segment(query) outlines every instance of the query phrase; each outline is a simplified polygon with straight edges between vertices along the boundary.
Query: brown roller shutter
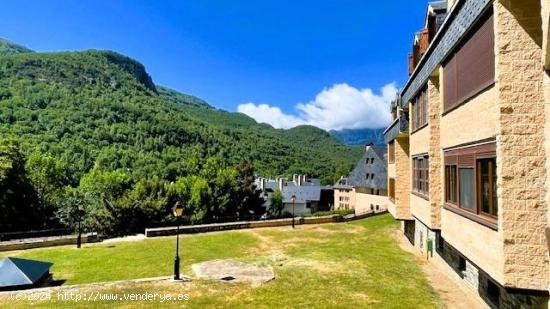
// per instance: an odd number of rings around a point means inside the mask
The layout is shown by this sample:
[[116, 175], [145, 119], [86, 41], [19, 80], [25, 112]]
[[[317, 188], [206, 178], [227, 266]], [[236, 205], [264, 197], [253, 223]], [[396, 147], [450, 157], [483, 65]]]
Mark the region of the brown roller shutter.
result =
[[493, 12], [489, 11], [484, 16], [470, 31], [456, 51], [443, 66], [444, 84], [444, 107], [445, 111], [449, 110], [473, 96], [494, 83], [495, 78], [494, 25]]
[[444, 74], [443, 72], [444, 78], [444, 109], [448, 110], [452, 108], [457, 104], [456, 71], [456, 58], [452, 57], [444, 66]]
[[469, 154], [463, 154], [459, 156], [458, 157], [458, 163], [459, 167], [463, 167], [467, 168], [469, 167], [473, 168], [475, 163], [475, 158], [473, 153]]
[[493, 16], [491, 15], [483, 23], [479, 28], [456, 54], [457, 80], [457, 98], [458, 102], [463, 101], [474, 95], [494, 82], [495, 74], [494, 32]]
[[445, 165], [456, 165], [457, 163], [457, 157], [458, 156], [450, 154], [452, 155], [446, 155], [445, 158]]

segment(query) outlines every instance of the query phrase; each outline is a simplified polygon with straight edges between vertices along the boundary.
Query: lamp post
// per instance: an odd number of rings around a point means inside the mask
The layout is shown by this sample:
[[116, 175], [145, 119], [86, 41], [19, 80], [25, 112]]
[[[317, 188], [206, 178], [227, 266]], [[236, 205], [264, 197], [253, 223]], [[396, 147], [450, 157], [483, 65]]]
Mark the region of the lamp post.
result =
[[77, 201], [76, 207], [77, 225], [77, 248], [81, 248], [81, 224], [83, 213], [83, 211], [81, 207], [81, 201]]
[[292, 206], [292, 227], [294, 230], [295, 226], [295, 206], [296, 196], [294, 195], [293, 194], [291, 198]]
[[174, 280], [180, 280], [180, 267], [179, 248], [179, 227], [180, 223], [179, 221], [179, 217], [181, 217], [183, 213], [183, 207], [180, 206], [178, 201], [176, 203], [172, 209], [173, 214], [176, 218], [177, 223], [176, 244], [176, 253], [174, 261]]

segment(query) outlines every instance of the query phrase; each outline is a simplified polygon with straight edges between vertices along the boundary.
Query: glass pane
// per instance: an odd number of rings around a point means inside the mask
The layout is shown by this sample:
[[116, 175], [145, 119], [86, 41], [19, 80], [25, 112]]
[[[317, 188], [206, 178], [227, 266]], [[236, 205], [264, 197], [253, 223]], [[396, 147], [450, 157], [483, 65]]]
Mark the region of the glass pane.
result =
[[475, 210], [474, 187], [474, 173], [473, 169], [469, 169], [459, 168], [459, 199], [460, 207], [471, 210]]
[[492, 159], [491, 166], [492, 181], [493, 191], [493, 211], [495, 216], [499, 215], [498, 214], [498, 206], [497, 191], [497, 187], [496, 182], [497, 184], [496, 165], [496, 160], [494, 159]]
[[478, 160], [478, 167], [480, 175], [480, 183], [481, 205], [481, 211], [485, 213], [490, 214], [490, 194], [491, 194], [490, 190], [491, 186], [489, 176], [489, 160]]

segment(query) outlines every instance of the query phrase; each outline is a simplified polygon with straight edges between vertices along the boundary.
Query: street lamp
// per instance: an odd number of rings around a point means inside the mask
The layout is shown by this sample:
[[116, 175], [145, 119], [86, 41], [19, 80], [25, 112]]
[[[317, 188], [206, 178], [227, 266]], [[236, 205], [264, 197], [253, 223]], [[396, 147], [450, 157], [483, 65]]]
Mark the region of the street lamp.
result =
[[81, 224], [83, 213], [83, 211], [81, 207], [81, 201], [77, 201], [76, 207], [77, 225], [78, 230], [77, 233], [77, 248], [81, 248]]
[[295, 206], [296, 196], [294, 195], [293, 194], [291, 198], [292, 206], [292, 227], [294, 230], [295, 226]]
[[177, 227], [176, 242], [176, 253], [174, 261], [174, 280], [180, 280], [180, 267], [179, 248], [179, 225], [180, 227], [179, 217], [181, 217], [183, 213], [183, 208], [184, 207], [180, 206], [179, 202], [176, 202], [176, 203], [172, 209], [173, 214], [176, 218]]

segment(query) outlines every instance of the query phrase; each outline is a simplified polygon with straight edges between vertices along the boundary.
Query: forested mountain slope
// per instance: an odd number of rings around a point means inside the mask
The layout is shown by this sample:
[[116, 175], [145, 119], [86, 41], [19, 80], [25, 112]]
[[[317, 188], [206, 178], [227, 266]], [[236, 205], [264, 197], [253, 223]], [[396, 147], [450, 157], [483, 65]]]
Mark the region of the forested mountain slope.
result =
[[[117, 198], [140, 182], [154, 178], [167, 183], [202, 173], [207, 162], [216, 162], [218, 169], [233, 167], [245, 161], [249, 161], [257, 174], [269, 176], [303, 173], [321, 177], [326, 183], [332, 182], [341, 168], [352, 166], [361, 155], [361, 149], [345, 146], [324, 131], [313, 127], [300, 127], [289, 130], [277, 130], [268, 125], [259, 124], [244, 114], [231, 113], [214, 108], [201, 99], [155, 85], [143, 66], [139, 62], [114, 52], [92, 50], [81, 52], [37, 53], [2, 40], [0, 48], [10, 52], [0, 52], [0, 139], [11, 141], [5, 147], [12, 152], [15, 144], [21, 155], [0, 153], [0, 164], [5, 160], [8, 167], [11, 157], [23, 158], [17, 167], [34, 157], [36, 175], [28, 175], [35, 185], [41, 178], [44, 188], [37, 188], [37, 200], [43, 200], [46, 195], [62, 195], [54, 192], [80, 187], [88, 175], [95, 177], [102, 173], [120, 173], [125, 185]], [[0, 174], [0, 203], [8, 204], [10, 190], [5, 188]], [[96, 188], [92, 191], [103, 199], [109, 183], [103, 188]], [[44, 166], [51, 166], [51, 170], [44, 171]], [[49, 159], [49, 165], [39, 160]], [[55, 181], [49, 181], [49, 177], [55, 177]]]

